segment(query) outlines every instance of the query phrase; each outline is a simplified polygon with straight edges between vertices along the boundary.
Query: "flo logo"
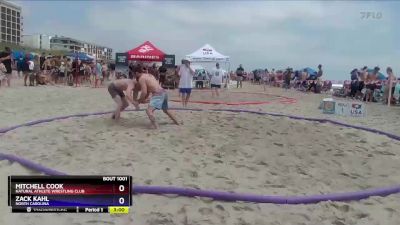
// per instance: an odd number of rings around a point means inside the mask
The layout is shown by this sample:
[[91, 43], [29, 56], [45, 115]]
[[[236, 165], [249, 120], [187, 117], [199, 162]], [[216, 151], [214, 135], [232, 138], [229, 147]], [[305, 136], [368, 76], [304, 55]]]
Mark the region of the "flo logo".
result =
[[146, 53], [147, 52], [155, 50], [151, 47], [152, 46], [147, 45], [143, 45], [138, 51], [142, 53]]
[[381, 19], [383, 17], [382, 12], [365, 11], [364, 11], [359, 13], [361, 14], [361, 19]]

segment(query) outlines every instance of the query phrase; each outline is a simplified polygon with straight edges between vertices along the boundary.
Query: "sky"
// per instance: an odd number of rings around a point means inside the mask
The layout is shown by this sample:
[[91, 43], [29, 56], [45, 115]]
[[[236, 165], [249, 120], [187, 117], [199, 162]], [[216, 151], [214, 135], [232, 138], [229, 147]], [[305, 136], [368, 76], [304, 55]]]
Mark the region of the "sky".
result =
[[239, 1], [214, 1], [210, 0], [198, 1], [87, 1], [62, 1], [58, 0], [40, 1], [26, 1], [13, 1], [22, 7], [24, 26], [24, 35], [37, 33], [63, 35], [113, 48], [114, 52], [125, 52], [148, 40], [167, 54], [175, 54], [177, 63], [186, 55], [191, 53], [208, 43], [221, 53], [231, 57], [230, 69], [234, 70], [240, 63], [247, 71], [259, 68], [282, 69], [289, 67], [296, 69], [307, 67], [316, 68], [318, 64], [322, 64], [325, 78], [339, 80], [348, 79], [352, 69], [364, 66], [372, 67], [379, 66], [386, 75], [386, 66], [391, 66], [396, 74], [400, 73], [400, 48], [399, 44], [400, 30], [395, 21], [400, 21], [400, 2], [392, 1]]

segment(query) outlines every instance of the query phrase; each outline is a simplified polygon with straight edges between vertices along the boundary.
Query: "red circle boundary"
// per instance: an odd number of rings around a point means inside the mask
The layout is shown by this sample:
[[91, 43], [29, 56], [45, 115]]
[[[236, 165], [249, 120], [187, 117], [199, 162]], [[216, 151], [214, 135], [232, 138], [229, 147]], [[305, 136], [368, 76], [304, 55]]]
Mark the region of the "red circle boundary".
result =
[[[271, 104], [275, 102], [283, 104], [293, 104], [297, 103], [297, 99], [284, 96], [277, 95], [265, 93], [257, 92], [231, 92], [229, 93], [248, 94], [269, 96], [272, 96], [282, 98], [282, 99], [275, 101], [253, 101], [233, 102], [213, 101], [200, 101], [202, 100], [187, 101], [190, 103], [204, 104], [219, 105], [228, 105], [232, 106], [243, 105], [256, 105], [267, 104]], [[203, 90], [201, 91], [197, 90], [193, 92], [211, 92], [211, 90]], [[169, 101], [176, 102], [181, 102], [181, 100], [173, 99]]]

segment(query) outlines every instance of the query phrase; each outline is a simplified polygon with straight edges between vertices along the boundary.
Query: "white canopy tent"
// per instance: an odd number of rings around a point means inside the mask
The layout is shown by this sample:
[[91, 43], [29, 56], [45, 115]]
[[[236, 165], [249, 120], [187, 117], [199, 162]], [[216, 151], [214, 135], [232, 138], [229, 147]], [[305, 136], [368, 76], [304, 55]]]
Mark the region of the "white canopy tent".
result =
[[194, 64], [200, 64], [205, 67], [208, 71], [215, 67], [215, 63], [219, 63], [221, 67], [224, 67], [227, 71], [229, 74], [230, 68], [230, 57], [228, 56], [223, 55], [215, 50], [216, 49], [211, 46], [212, 45], [206, 44], [204, 46], [200, 48], [196, 51], [189, 55], [186, 55], [186, 58], [192, 62]]
[[223, 55], [215, 50], [211, 45], [207, 44], [205, 44], [205, 45], [196, 51], [191, 54], [185, 56], [192, 62], [225, 62], [225, 63], [229, 62], [230, 57], [228, 56]]
[[[186, 55], [186, 58], [191, 61], [191, 63], [195, 64], [199, 64], [209, 71], [213, 68], [215, 67], [215, 63], [219, 63], [221, 67], [224, 67], [228, 76], [230, 69], [230, 57], [222, 54], [215, 50], [211, 45], [207, 44], [206, 44], [194, 52], [188, 55]], [[227, 82], [229, 82], [229, 75], [228, 78]]]

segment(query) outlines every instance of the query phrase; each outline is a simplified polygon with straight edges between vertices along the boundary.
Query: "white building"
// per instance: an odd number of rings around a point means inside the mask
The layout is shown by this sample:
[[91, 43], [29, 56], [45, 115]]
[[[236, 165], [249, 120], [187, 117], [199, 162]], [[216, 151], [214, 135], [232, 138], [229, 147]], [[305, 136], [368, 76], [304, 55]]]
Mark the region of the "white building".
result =
[[50, 50], [51, 48], [50, 42], [51, 38], [51, 36], [43, 34], [35, 34], [31, 35], [23, 35], [22, 38], [22, 45], [28, 47], [37, 49]]
[[21, 7], [7, 1], [1, 0], [0, 0], [0, 4], [1, 24], [1, 28], [0, 32], [1, 34], [0, 38], [1, 42], [16, 44], [20, 44], [21, 40], [21, 32], [23, 31], [22, 24], [23, 26], [22, 19], [23, 19], [21, 15]]
[[112, 49], [110, 48], [94, 44], [68, 37], [54, 35], [51, 39], [50, 44], [52, 50], [62, 50], [70, 52], [84, 52], [99, 59], [104, 59], [111, 60], [112, 56]]

